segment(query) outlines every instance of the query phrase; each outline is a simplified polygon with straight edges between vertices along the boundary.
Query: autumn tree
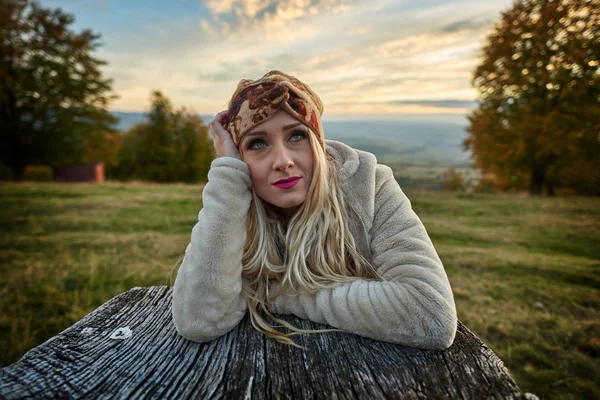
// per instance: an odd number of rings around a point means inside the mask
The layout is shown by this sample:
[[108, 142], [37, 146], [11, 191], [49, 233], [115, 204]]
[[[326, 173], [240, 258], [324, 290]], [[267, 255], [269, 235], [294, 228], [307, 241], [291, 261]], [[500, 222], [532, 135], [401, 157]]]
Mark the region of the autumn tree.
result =
[[172, 162], [173, 180], [178, 181], [191, 183], [201, 181], [206, 181], [212, 160], [214, 159], [214, 151], [212, 142], [208, 137], [208, 131], [201, 118], [197, 115], [185, 109], [181, 109], [175, 113], [173, 117], [174, 133], [174, 146], [175, 150]]
[[447, 191], [463, 191], [465, 188], [464, 176], [460, 172], [453, 168], [448, 168], [442, 175], [443, 185], [443, 189]]
[[93, 163], [102, 161], [106, 170], [108, 170], [117, 166], [119, 161], [118, 157], [123, 141], [123, 135], [119, 132], [106, 132], [100, 135], [94, 135], [88, 139], [87, 147], [83, 153], [81, 158], [81, 162], [86, 163]]
[[122, 144], [119, 150], [117, 164], [112, 168], [107, 168], [106, 173], [108, 178], [124, 181], [130, 180], [136, 178], [137, 166], [137, 153], [138, 143], [141, 142], [144, 128], [143, 124], [137, 124], [132, 127], [123, 135]]
[[33, 0], [0, 0], [0, 162], [10, 168], [14, 178], [21, 179], [27, 164], [56, 165], [66, 163], [81, 162], [92, 141], [98, 141], [100, 137], [113, 130], [113, 124], [118, 121], [107, 110], [108, 103], [115, 97], [111, 95], [111, 80], [103, 77], [100, 68], [106, 63], [92, 56], [100, 45], [98, 35], [89, 30], [75, 32], [70, 28], [74, 21], [74, 16], [59, 9], [45, 9]]
[[154, 91], [151, 96], [151, 108], [147, 116], [148, 121], [138, 128], [137, 134], [141, 136], [137, 142], [136, 155], [136, 176], [141, 179], [145, 180], [161, 182], [167, 182], [172, 180], [172, 166], [175, 149], [173, 145], [174, 138], [173, 111], [170, 101], [159, 91]]
[[146, 122], [133, 126], [125, 135], [119, 156], [119, 166], [110, 174], [116, 178], [125, 180], [134, 178], [144, 180], [162, 182], [187, 182], [192, 183], [206, 180], [210, 164], [214, 157], [212, 143], [208, 138], [208, 131], [201, 118], [195, 114], [183, 108], [179, 110], [174, 110], [170, 100], [159, 91], [154, 91], [151, 96], [151, 106]]
[[600, 194], [600, 142], [598, 138], [600, 126], [600, 0], [517, 0], [510, 9], [502, 14], [501, 19], [492, 30], [482, 51], [482, 62], [474, 71], [473, 84], [480, 94], [479, 106], [470, 116], [470, 125], [464, 147], [472, 152], [476, 166], [484, 172], [493, 174], [501, 188], [529, 189], [531, 194], [552, 193], [558, 188], [567, 188], [577, 193]]

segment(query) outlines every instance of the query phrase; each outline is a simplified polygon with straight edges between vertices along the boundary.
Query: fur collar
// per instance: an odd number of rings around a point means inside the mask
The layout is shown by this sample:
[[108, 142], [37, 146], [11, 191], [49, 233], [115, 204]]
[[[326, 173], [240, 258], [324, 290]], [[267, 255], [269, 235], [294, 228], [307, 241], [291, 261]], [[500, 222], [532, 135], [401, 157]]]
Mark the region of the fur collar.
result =
[[370, 232], [374, 215], [374, 208], [376, 181], [376, 171], [378, 166], [376, 158], [373, 154], [353, 148], [341, 142], [326, 139], [326, 146], [328, 153], [332, 155], [338, 165], [341, 186], [348, 207], [350, 228], [363, 254], [370, 254]]

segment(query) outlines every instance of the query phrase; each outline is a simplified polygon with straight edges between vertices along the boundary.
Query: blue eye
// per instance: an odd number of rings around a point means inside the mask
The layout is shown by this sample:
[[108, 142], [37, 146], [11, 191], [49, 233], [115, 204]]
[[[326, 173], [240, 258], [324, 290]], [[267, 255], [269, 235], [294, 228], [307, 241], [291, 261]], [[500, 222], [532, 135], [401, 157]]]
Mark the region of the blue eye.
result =
[[262, 139], [253, 139], [255, 140], [251, 140], [246, 147], [249, 150], [256, 150], [263, 149], [265, 146], [266, 148], [266, 142]]
[[[247, 142], [244, 146], [245, 149], [250, 150], [262, 150], [269, 147], [269, 143], [264, 139], [259, 137], [247, 141]], [[293, 143], [300, 142], [308, 138], [308, 130], [297, 129], [290, 133], [288, 138], [288, 142]]]
[[295, 132], [294, 130], [290, 136], [289, 141], [294, 142], [298, 142], [303, 140], [307, 138], [307, 132], [303, 130], [296, 130]]

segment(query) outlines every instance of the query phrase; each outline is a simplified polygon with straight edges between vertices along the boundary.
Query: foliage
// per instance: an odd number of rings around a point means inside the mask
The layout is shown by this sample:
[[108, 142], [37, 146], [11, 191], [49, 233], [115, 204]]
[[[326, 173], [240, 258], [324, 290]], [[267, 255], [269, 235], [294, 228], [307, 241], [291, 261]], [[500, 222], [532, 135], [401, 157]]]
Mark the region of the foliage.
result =
[[123, 136], [118, 132], [105, 132], [102, 134], [91, 137], [83, 154], [82, 161], [84, 164], [98, 162], [100, 161], [104, 163], [105, 169], [113, 168], [117, 166], [119, 161], [118, 155], [123, 143]]
[[495, 193], [497, 190], [497, 183], [495, 178], [491, 176], [487, 175], [482, 175], [473, 188], [473, 192], [478, 193]]
[[207, 129], [200, 117], [184, 109], [174, 111], [170, 101], [159, 91], [154, 91], [151, 96], [151, 109], [148, 115], [148, 121], [133, 127], [125, 135], [119, 155], [119, 165], [110, 174], [118, 179], [125, 180], [134, 178], [143, 180], [161, 182], [190, 182], [206, 181], [211, 162], [214, 157], [212, 143], [208, 138]]
[[541, 194], [544, 188], [551, 195], [557, 187], [570, 188], [579, 193], [600, 195], [600, 142], [597, 137], [600, 126], [600, 2], [596, 0], [517, 0], [510, 9], [502, 14], [501, 20], [494, 28], [483, 49], [482, 62], [474, 72], [473, 84], [480, 94], [479, 106], [470, 117], [469, 135], [464, 142], [464, 148], [472, 151], [476, 165], [486, 173], [494, 174], [502, 188], [529, 189], [531, 194]]
[[443, 189], [447, 191], [463, 191], [465, 186], [463, 175], [454, 168], [449, 168], [444, 172], [443, 177]]
[[52, 181], [54, 177], [53, 171], [51, 167], [45, 166], [35, 166], [29, 165], [25, 168], [23, 179], [27, 181], [38, 181], [36, 182]]
[[116, 120], [107, 110], [108, 103], [114, 98], [111, 94], [111, 80], [103, 78], [100, 68], [106, 63], [91, 55], [100, 45], [98, 41], [100, 36], [87, 29], [77, 33], [70, 28], [74, 21], [74, 16], [59, 9], [45, 9], [33, 0], [1, 0], [0, 5], [0, 161], [11, 169], [14, 178], [22, 179], [26, 164], [53, 165], [81, 162], [89, 142], [111, 130]]
[[3, 181], [8, 181], [12, 179], [12, 173], [10, 169], [1, 162], [0, 163], [0, 182]]

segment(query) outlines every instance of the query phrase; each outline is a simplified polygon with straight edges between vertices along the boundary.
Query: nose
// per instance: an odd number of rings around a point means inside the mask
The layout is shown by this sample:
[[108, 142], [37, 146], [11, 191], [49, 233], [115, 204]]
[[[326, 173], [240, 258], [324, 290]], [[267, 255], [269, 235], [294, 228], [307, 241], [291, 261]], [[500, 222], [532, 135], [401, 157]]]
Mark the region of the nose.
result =
[[284, 171], [293, 166], [294, 164], [291, 153], [283, 144], [275, 145], [274, 153], [273, 168], [276, 170], [280, 170]]

